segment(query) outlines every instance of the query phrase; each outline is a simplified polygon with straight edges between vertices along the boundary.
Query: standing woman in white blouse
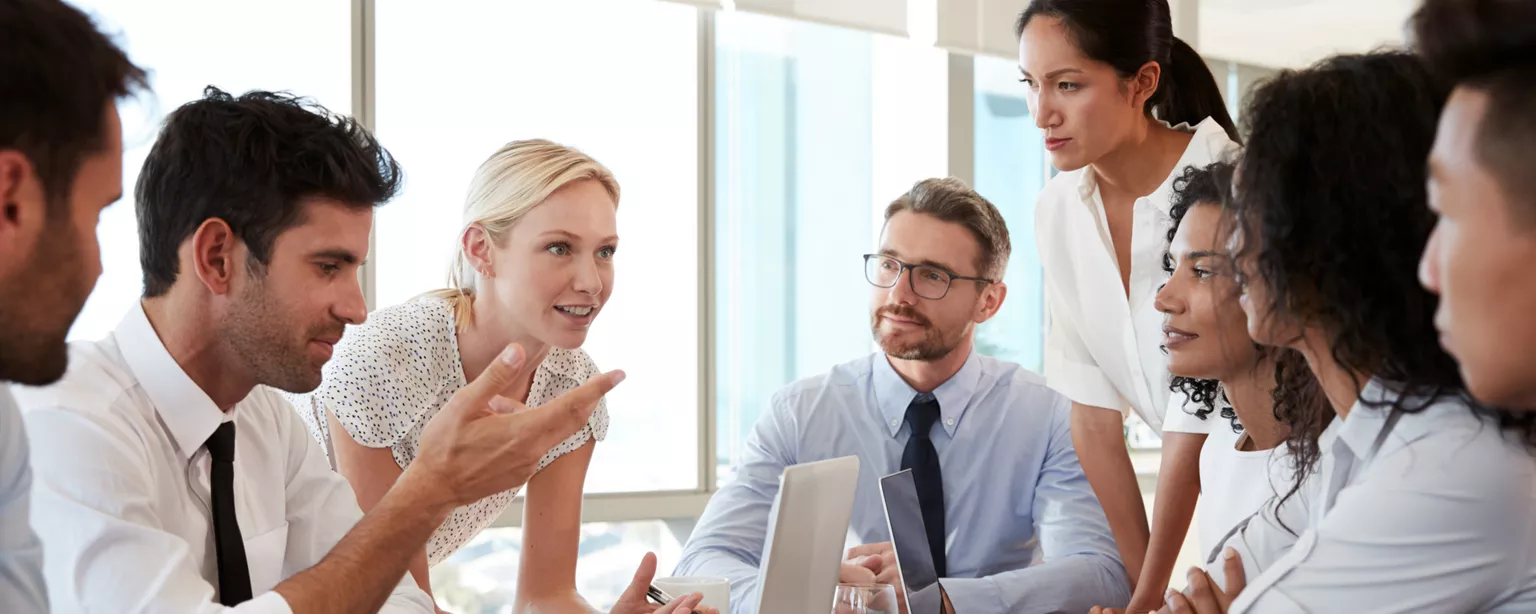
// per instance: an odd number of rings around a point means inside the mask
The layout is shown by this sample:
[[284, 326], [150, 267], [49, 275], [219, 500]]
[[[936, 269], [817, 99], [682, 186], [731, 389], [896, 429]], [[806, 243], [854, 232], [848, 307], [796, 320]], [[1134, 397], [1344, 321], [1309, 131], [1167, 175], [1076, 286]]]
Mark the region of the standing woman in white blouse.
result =
[[[1215, 81], [1199, 54], [1173, 36], [1167, 0], [1032, 0], [1017, 21], [1020, 66], [1032, 112], [1058, 174], [1048, 183], [1037, 204], [1036, 228], [1050, 315], [1045, 361], [1047, 383], [1073, 401], [1072, 434], [1079, 459], [1106, 512], [1134, 589], [1131, 607], [1137, 612], [1158, 608], [1199, 494], [1198, 459], [1210, 423], [1193, 418], [1182, 397], [1170, 403], [1167, 358], [1161, 349], [1163, 318], [1154, 306], [1154, 296], [1167, 277], [1162, 265], [1173, 180], [1188, 166], [1206, 166], [1234, 147], [1238, 137]], [[1133, 411], [1164, 437], [1164, 448], [1154, 518], [1158, 523], [1150, 535], [1140, 491], [1124, 439], [1124, 417]]]
[[[449, 287], [373, 313], [366, 323], [348, 330], [325, 369], [322, 387], [294, 402], [337, 469], [350, 481], [365, 512], [377, 503], [415, 457], [422, 428], [454, 393], [484, 370], [502, 348], [514, 342], [526, 350], [525, 372], [507, 395], [536, 407], [600, 373], [580, 346], [613, 290], [613, 257], [617, 247], [616, 212], [620, 189], [609, 169], [579, 151], [543, 140], [511, 142], [492, 155], [477, 171], [470, 188]], [[574, 587], [583, 485], [595, 442], [604, 438], [609, 417], [602, 402], [587, 425], [545, 455], [527, 487], [521, 559], [516, 596], [518, 611], [591, 612]], [[410, 569], [418, 584], [430, 594], [429, 567], [443, 561], [502, 514], [517, 493], [514, 489], [457, 509], [436, 532]]]

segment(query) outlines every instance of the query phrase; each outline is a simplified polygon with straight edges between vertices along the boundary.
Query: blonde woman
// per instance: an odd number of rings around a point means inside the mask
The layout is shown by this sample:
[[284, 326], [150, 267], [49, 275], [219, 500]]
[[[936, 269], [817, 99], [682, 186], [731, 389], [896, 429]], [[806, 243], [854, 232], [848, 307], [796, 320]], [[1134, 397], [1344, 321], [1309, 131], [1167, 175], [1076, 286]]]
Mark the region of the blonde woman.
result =
[[[352, 483], [362, 509], [368, 510], [384, 495], [415, 457], [423, 427], [455, 392], [472, 380], [510, 343], [520, 344], [526, 351], [525, 372], [506, 395], [536, 407], [601, 372], [580, 346], [613, 290], [613, 257], [617, 249], [616, 212], [620, 189], [609, 169], [579, 151], [540, 139], [507, 143], [478, 168], [470, 187], [449, 288], [430, 292], [405, 303], [381, 309], [345, 335], [324, 371], [324, 384], [313, 393], [294, 398], [296, 406], [326, 450], [334, 467]], [[608, 423], [606, 407], [601, 402], [587, 425], [545, 455], [527, 488], [516, 606], [517, 611], [592, 612], [574, 588], [583, 485], [595, 442], [604, 438]], [[454, 510], [410, 567], [414, 579], [430, 594], [429, 567], [441, 563], [502, 514], [517, 493], [513, 489]], [[644, 595], [656, 562], [648, 555], [630, 590], [614, 612], [651, 612]]]

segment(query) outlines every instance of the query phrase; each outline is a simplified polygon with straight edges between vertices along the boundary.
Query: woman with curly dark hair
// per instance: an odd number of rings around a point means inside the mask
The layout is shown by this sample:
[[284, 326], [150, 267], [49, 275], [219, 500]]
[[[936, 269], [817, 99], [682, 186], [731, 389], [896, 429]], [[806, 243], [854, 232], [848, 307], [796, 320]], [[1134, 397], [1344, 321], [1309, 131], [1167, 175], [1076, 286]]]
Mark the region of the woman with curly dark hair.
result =
[[1175, 182], [1170, 215], [1173, 221], [1164, 266], [1172, 276], [1156, 295], [1156, 308], [1166, 315], [1164, 330], [1173, 390], [1184, 394], [1196, 404], [1195, 415], [1202, 420], [1216, 420], [1200, 451], [1198, 512], [1200, 552], [1211, 552], [1235, 526], [1249, 518], [1278, 495], [1289, 495], [1308, 467], [1295, 467], [1282, 447], [1290, 429], [1276, 418], [1275, 407], [1286, 402], [1313, 402], [1310, 394], [1300, 398], [1280, 398], [1275, 376], [1278, 365], [1294, 366], [1299, 357], [1293, 350], [1256, 345], [1249, 337], [1246, 315], [1238, 304], [1239, 290], [1227, 243], [1232, 228], [1229, 213], [1223, 206], [1234, 169], [1229, 163], [1219, 162], [1206, 167], [1188, 167]]
[[1441, 349], [1433, 322], [1437, 301], [1416, 282], [1417, 263], [1435, 221], [1427, 206], [1425, 165], [1447, 91], [1415, 56], [1402, 53], [1338, 56], [1305, 70], [1285, 72], [1254, 92], [1247, 110], [1252, 134], [1234, 180], [1234, 248], [1250, 335], [1256, 342], [1301, 352], [1340, 422], [1335, 436], [1319, 442], [1311, 427], [1325, 415], [1281, 415], [1292, 427], [1291, 445], [1302, 450], [1324, 450], [1303, 533], [1288, 553], [1260, 573], [1243, 569], [1245, 534], [1228, 542], [1226, 592], [1214, 588], [1205, 573], [1191, 573], [1191, 601], [1170, 593], [1172, 611], [1489, 612], [1536, 612], [1536, 459], [1530, 446], [1532, 422], [1515, 415], [1478, 406], [1467, 397], [1456, 363]]

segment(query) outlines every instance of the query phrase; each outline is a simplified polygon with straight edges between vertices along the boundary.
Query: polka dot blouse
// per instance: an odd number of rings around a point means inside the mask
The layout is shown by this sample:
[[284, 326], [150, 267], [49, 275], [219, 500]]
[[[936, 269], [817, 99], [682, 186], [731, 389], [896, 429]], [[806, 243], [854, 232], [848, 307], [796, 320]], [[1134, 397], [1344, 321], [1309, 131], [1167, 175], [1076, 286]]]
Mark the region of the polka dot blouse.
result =
[[[322, 386], [310, 394], [287, 395], [329, 456], [332, 449], [323, 409], [328, 407], [355, 442], [367, 447], [390, 448], [397, 463], [404, 469], [417, 456], [419, 439], [426, 424], [465, 382], [449, 301], [438, 297], [426, 296], [374, 312], [362, 326], [350, 327], [335, 349], [335, 355], [325, 366]], [[510, 503], [519, 489], [512, 489], [456, 509], [434, 533], [427, 546], [429, 566], [445, 560], [498, 517]], [[534, 374], [526, 404], [535, 408], [574, 388], [600, 372], [585, 351], [552, 348]], [[603, 399], [586, 426], [545, 454], [538, 465], [541, 470], [559, 457], [607, 434], [608, 413]]]

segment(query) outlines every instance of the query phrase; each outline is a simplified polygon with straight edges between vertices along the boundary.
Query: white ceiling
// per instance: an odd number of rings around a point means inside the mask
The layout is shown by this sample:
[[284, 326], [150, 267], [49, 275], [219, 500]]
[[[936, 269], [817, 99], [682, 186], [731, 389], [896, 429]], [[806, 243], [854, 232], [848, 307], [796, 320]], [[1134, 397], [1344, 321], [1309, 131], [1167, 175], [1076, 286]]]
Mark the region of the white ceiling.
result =
[[1203, 56], [1281, 68], [1304, 66], [1330, 55], [1347, 52], [1363, 52], [1386, 45], [1403, 46], [1406, 21], [1419, 4], [1419, 0], [1200, 0], [1200, 17], [1197, 47]]

